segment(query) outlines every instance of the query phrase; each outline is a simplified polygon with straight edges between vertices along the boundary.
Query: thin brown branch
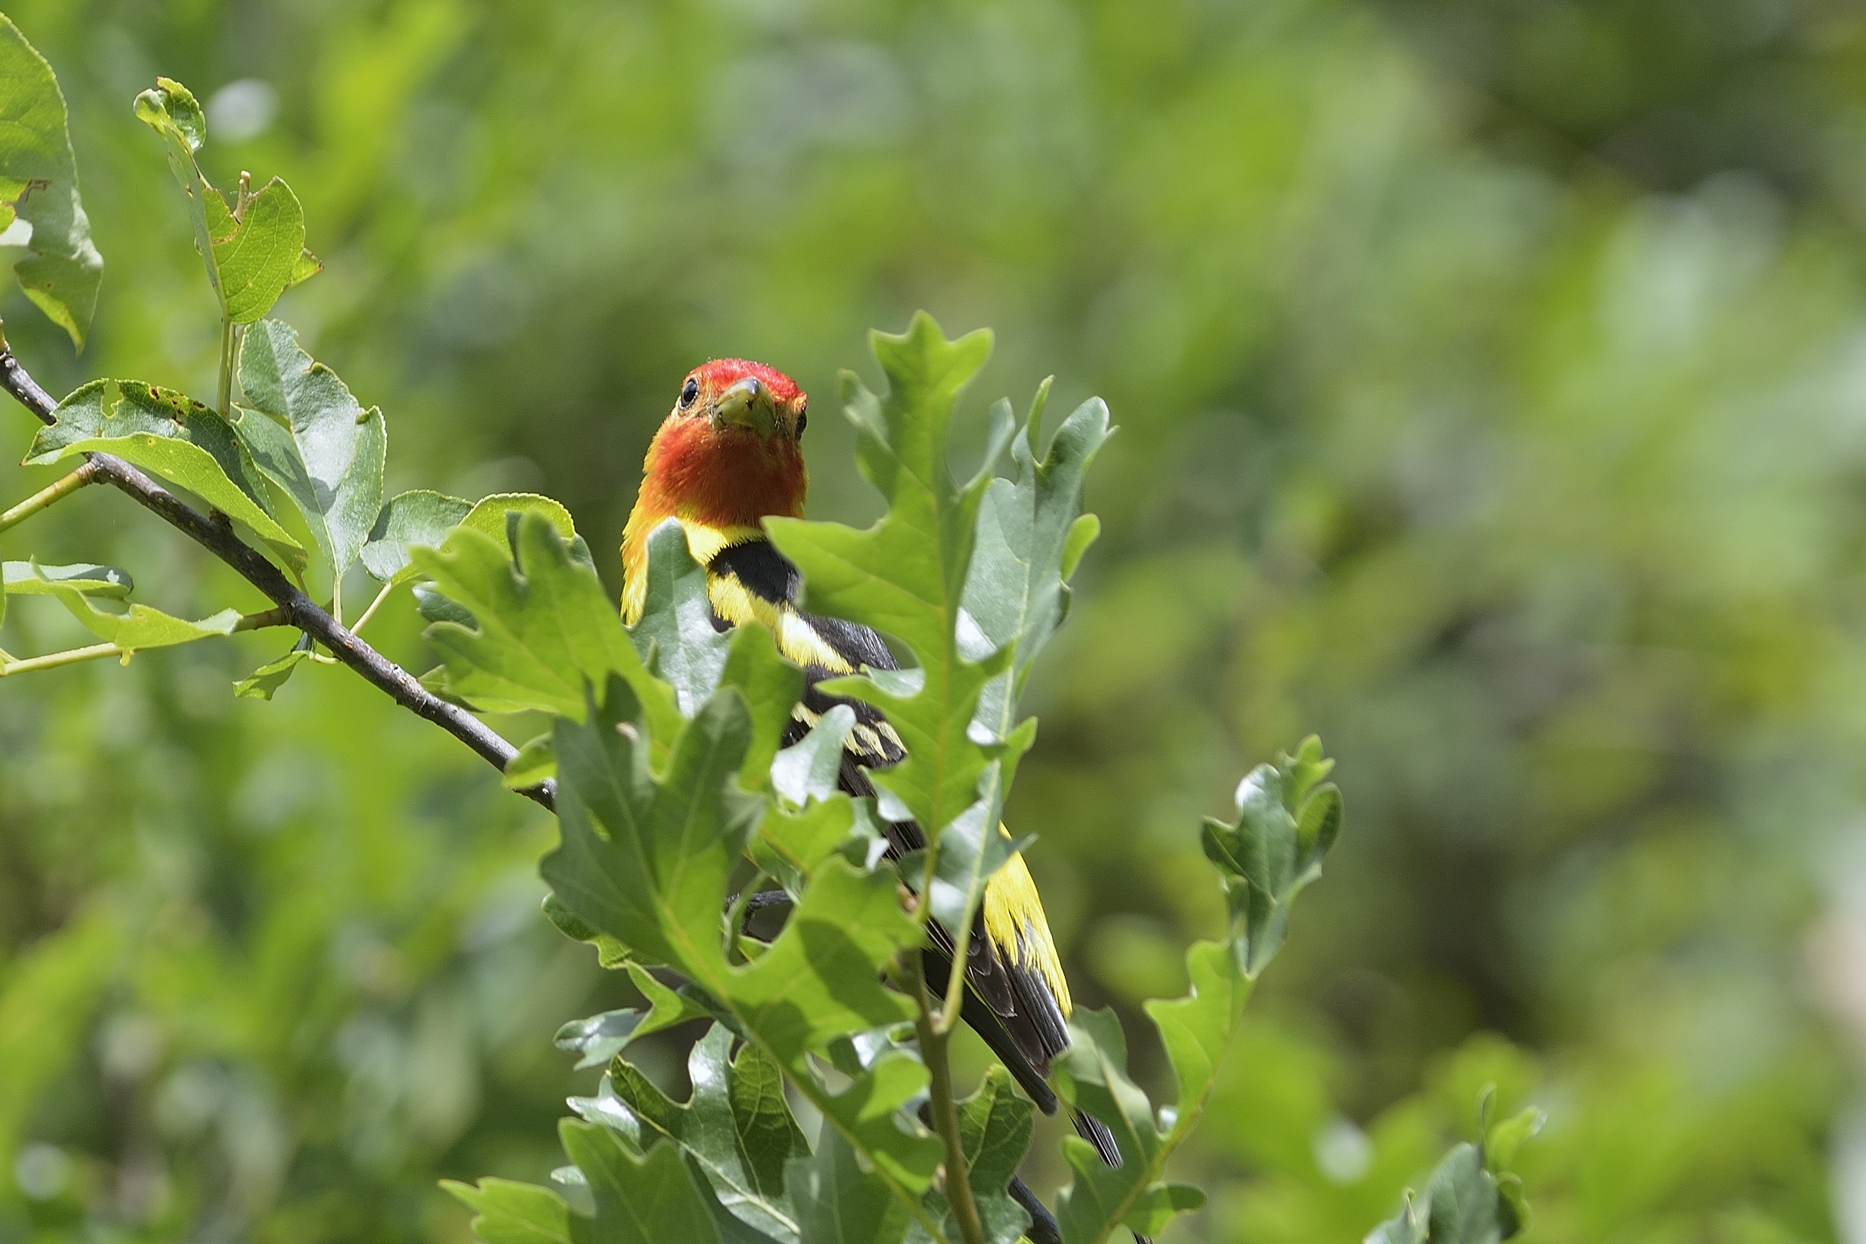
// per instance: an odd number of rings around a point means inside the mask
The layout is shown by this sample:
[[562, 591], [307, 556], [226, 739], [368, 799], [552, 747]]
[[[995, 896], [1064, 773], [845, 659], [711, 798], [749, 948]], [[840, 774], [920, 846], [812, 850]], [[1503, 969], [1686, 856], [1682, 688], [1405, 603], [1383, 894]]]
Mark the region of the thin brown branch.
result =
[[[276, 565], [238, 538], [229, 522], [200, 514], [128, 462], [109, 454], [88, 454], [99, 481], [114, 486], [230, 566], [276, 605], [286, 623], [308, 634], [336, 658], [402, 706], [448, 731], [501, 772], [516, 753], [516, 748], [467, 711], [432, 694], [410, 674], [357, 637], [294, 585]], [[48, 425], [54, 422], [57, 403], [29, 375], [8, 348], [0, 348], [0, 386]], [[519, 792], [554, 811], [554, 784], [548, 781]]]

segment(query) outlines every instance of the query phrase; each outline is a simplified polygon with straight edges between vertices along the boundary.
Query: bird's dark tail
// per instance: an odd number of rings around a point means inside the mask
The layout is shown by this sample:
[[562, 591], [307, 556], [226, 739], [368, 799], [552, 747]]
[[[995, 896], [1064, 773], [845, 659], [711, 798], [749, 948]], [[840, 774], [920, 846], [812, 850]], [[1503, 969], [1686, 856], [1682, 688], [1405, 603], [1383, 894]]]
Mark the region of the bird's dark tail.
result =
[[[1118, 1168], [1123, 1165], [1123, 1159], [1111, 1130], [1099, 1120], [1078, 1109], [1072, 1109], [1071, 1116], [1077, 1133], [1091, 1144], [1109, 1167]], [[1149, 1237], [1136, 1232], [1133, 1237], [1137, 1244], [1153, 1244]]]

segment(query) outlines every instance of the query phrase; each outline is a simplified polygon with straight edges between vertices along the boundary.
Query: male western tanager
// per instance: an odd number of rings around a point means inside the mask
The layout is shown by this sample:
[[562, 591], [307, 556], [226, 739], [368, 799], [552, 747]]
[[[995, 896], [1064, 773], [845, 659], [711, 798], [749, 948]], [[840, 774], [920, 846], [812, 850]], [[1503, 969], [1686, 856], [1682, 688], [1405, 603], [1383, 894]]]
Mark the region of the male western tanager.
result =
[[[722, 358], [693, 369], [646, 453], [642, 486], [624, 533], [622, 611], [632, 626], [645, 605], [648, 536], [665, 519], [680, 520], [693, 558], [705, 565], [714, 625], [721, 630], [753, 621], [772, 630], [782, 653], [805, 669], [808, 690], [794, 711], [785, 742], [796, 742], [834, 703], [849, 703], [857, 721], [846, 742], [839, 784], [854, 796], [874, 794], [865, 770], [897, 764], [905, 754], [899, 738], [879, 712], [861, 702], [839, 701], [816, 689], [819, 681], [869, 668], [899, 668], [876, 632], [846, 621], [812, 615], [797, 607], [801, 576], [768, 540], [761, 525], [766, 516], [802, 517], [808, 481], [800, 444], [807, 420], [807, 396], [790, 378], [766, 365]], [[1046, 1082], [1051, 1059], [1067, 1047], [1070, 995], [1035, 884], [1021, 856], [1015, 855], [989, 882], [967, 957], [965, 1016], [1045, 1112], [1055, 1111], [1058, 1100]], [[1099, 1122], [1078, 1112], [1075, 1125], [1112, 1166], [1121, 1164], [1113, 1138]], [[897, 856], [924, 846], [922, 828], [908, 820], [887, 825], [892, 854]], [[945, 980], [954, 946], [947, 931], [934, 925], [929, 979]]]

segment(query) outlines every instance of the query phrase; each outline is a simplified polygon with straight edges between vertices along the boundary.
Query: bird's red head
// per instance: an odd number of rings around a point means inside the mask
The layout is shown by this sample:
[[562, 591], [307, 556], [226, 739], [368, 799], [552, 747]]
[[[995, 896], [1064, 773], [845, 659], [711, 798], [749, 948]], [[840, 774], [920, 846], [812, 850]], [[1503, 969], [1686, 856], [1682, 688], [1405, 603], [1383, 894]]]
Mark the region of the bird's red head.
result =
[[702, 364], [685, 377], [672, 410], [652, 440], [644, 462], [644, 480], [626, 529], [622, 553], [630, 588], [639, 580], [648, 534], [668, 517], [678, 517], [688, 529], [691, 544], [701, 532], [719, 532], [714, 548], [759, 530], [762, 518], [773, 515], [802, 517], [808, 480], [799, 443], [807, 422], [807, 395], [786, 375], [762, 364], [741, 359], [719, 359]]

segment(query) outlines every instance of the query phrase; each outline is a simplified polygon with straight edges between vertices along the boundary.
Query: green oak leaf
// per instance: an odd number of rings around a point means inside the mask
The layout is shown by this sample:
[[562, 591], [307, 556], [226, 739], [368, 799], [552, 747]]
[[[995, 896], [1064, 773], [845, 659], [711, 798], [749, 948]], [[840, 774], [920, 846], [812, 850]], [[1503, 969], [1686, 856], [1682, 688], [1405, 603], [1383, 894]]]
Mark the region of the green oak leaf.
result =
[[527, 741], [507, 763], [503, 771], [502, 784], [510, 789], [521, 790], [554, 777], [556, 772], [556, 762], [551, 735], [545, 734]]
[[1295, 756], [1281, 756], [1276, 766], [1259, 766], [1240, 783], [1236, 796], [1238, 818], [1233, 824], [1208, 819], [1201, 837], [1206, 856], [1220, 870], [1232, 919], [1232, 941], [1241, 957], [1240, 968], [1253, 978], [1279, 949], [1287, 933], [1290, 904], [1302, 888], [1320, 876], [1321, 862], [1337, 836], [1342, 818], [1340, 793], [1334, 785], [1321, 783], [1333, 763], [1323, 759], [1319, 740], [1312, 736], [1301, 744]]
[[109, 453], [200, 496], [203, 501], [251, 528], [295, 571], [305, 571], [304, 547], [277, 523], [256, 465], [226, 420], [191, 397], [137, 380], [92, 380], [58, 403], [52, 425], [39, 429], [26, 456], [26, 465], [43, 466], [85, 453]]
[[975, 537], [978, 510], [1010, 428], [1008, 418], [994, 421], [982, 470], [962, 488], [947, 468], [951, 420], [958, 395], [990, 355], [991, 335], [983, 330], [949, 342], [923, 312], [902, 336], [873, 333], [870, 341], [889, 383], [885, 395], [874, 394], [852, 376], [844, 376], [845, 413], [857, 430], [859, 466], [888, 502], [888, 513], [865, 532], [835, 524], [772, 517], [765, 524], [772, 541], [802, 571], [808, 606], [815, 612], [862, 622], [906, 643], [921, 668], [883, 681], [860, 677], [837, 679], [824, 689], [868, 701], [882, 709], [907, 746], [907, 760], [875, 776], [876, 784], [899, 799], [932, 839], [973, 802], [993, 751], [967, 736], [980, 691], [1004, 667], [1009, 655], [961, 647], [961, 602]]
[[360, 559], [372, 576], [383, 582], [402, 582], [415, 577], [419, 573], [412, 565], [409, 550], [414, 547], [439, 548], [453, 528], [461, 524], [473, 507], [469, 501], [430, 490], [413, 490], [396, 495], [383, 505], [360, 552]]
[[641, 1154], [633, 1153], [617, 1132], [605, 1127], [565, 1119], [560, 1125], [560, 1136], [567, 1154], [583, 1174], [595, 1203], [594, 1230], [579, 1230], [584, 1223], [573, 1222], [574, 1238], [611, 1244], [667, 1244], [670, 1240], [706, 1244], [720, 1239], [707, 1193], [698, 1185], [675, 1145], [659, 1144]]
[[[1204, 1202], [1197, 1189], [1161, 1182], [1166, 1161], [1190, 1133], [1201, 1116], [1256, 977], [1274, 952], [1263, 923], [1233, 904], [1234, 918], [1223, 941], [1194, 943], [1185, 957], [1191, 990], [1181, 998], [1146, 1003], [1172, 1068], [1178, 1094], [1164, 1129], [1155, 1121], [1163, 1116], [1127, 1075], [1125, 1038], [1113, 1012], [1078, 1009], [1070, 1020], [1071, 1044], [1052, 1068], [1060, 1096], [1110, 1126], [1125, 1160], [1120, 1168], [1107, 1167], [1092, 1146], [1074, 1136], [1063, 1142], [1073, 1181], [1058, 1195], [1056, 1213], [1065, 1244], [1098, 1244], [1121, 1226], [1140, 1233], [1155, 1233], [1174, 1217]], [[1204, 839], [1228, 896], [1258, 879], [1276, 888], [1276, 929], [1286, 927], [1289, 903], [1318, 872], [1338, 833], [1342, 814], [1338, 790], [1321, 782], [1331, 766], [1314, 737], [1252, 772], [1238, 789], [1239, 817], [1232, 826], [1208, 821]]]
[[636, 1067], [618, 1056], [614, 1059], [599, 1098], [573, 1100], [572, 1104], [585, 1118], [617, 1129], [640, 1151], [663, 1139], [682, 1149], [708, 1182], [715, 1197], [728, 1213], [773, 1240], [797, 1242], [798, 1226], [785, 1189], [785, 1163], [810, 1151], [784, 1099], [782, 1076], [776, 1064], [755, 1045], [746, 1044], [732, 1057], [733, 1033], [717, 1023], [692, 1048], [687, 1059], [691, 1094], [686, 1103], [673, 1101]]
[[629, 634], [641, 656], [659, 678], [673, 686], [682, 713], [691, 716], [714, 691], [725, 668], [730, 637], [715, 630], [711, 623], [712, 611], [706, 588], [706, 570], [690, 556], [684, 531], [677, 519], [668, 519], [649, 535], [647, 577], [644, 610]]
[[791, 1161], [786, 1169], [786, 1185], [804, 1240], [875, 1244], [898, 1244], [912, 1219], [910, 1211], [873, 1172], [863, 1169], [854, 1146], [834, 1129], [825, 1128], [814, 1154]]
[[238, 372], [245, 403], [235, 408], [233, 427], [260, 470], [290, 496], [303, 515], [335, 578], [340, 578], [362, 551], [382, 509], [383, 472], [386, 455], [386, 423], [378, 408], [363, 409], [336, 374], [301, 350], [294, 329], [277, 320], [264, 320], [252, 326], [242, 338]]
[[249, 676], [235, 683], [235, 697], [257, 698], [269, 701], [280, 687], [288, 681], [299, 665], [311, 657], [308, 647], [295, 647], [286, 653], [260, 666]]
[[543, 913], [560, 932], [573, 940], [588, 943], [597, 950], [599, 966], [607, 970], [625, 969], [640, 963], [640, 957], [616, 938], [593, 927], [574, 914], [555, 893], [547, 895], [542, 904]]
[[[1093, 517], [1081, 514], [1084, 477], [1095, 456], [1112, 433], [1107, 408], [1099, 398], [1090, 398], [1069, 415], [1055, 433], [1044, 457], [1038, 461], [1033, 450], [1050, 386], [1046, 379], [1009, 448], [1016, 477], [991, 481], [980, 509], [976, 542], [963, 597], [963, 607], [990, 648], [1011, 651], [1010, 667], [992, 679], [982, 691], [975, 720], [989, 737], [1008, 743], [1015, 733], [1017, 700], [1039, 651], [1064, 619], [1069, 601], [1068, 579], [1094, 531]], [[1020, 748], [1008, 748], [1001, 760], [1004, 786], [1010, 786]]]
[[689, 996], [664, 985], [638, 964], [626, 964], [632, 982], [650, 1002], [649, 1009], [627, 1008], [567, 1023], [559, 1029], [553, 1041], [558, 1048], [580, 1054], [576, 1069], [605, 1065], [635, 1040], [678, 1024], [709, 1016], [710, 1012]]
[[579, 1238], [573, 1231], [573, 1216], [566, 1202], [547, 1188], [503, 1179], [483, 1178], [475, 1186], [445, 1179], [440, 1186], [475, 1212], [469, 1226], [477, 1238], [487, 1244], [573, 1244]]
[[648, 578], [642, 615], [629, 633], [642, 659], [659, 679], [673, 686], [681, 712], [690, 716], [721, 686], [736, 686], [753, 712], [754, 737], [742, 764], [741, 783], [748, 790], [761, 788], [804, 684], [800, 670], [781, 656], [770, 633], [763, 627], [739, 627], [723, 634], [714, 628], [704, 568], [692, 559], [680, 523], [670, 519], [649, 535]]
[[[994, 1063], [975, 1093], [957, 1103], [961, 1138], [967, 1161], [968, 1176], [988, 1244], [1015, 1244], [1030, 1224], [1029, 1214], [1009, 1195], [1007, 1188], [1027, 1152], [1034, 1130], [1035, 1106], [1016, 1091], [1008, 1071]], [[942, 1221], [948, 1240], [961, 1238], [944, 1196], [935, 1189], [927, 1194], [927, 1205], [936, 1221]], [[918, 1244], [931, 1240], [917, 1222], [909, 1227], [908, 1238]]]
[[855, 723], [855, 711], [846, 705], [833, 705], [800, 741], [776, 753], [771, 763], [771, 781], [774, 792], [791, 808], [800, 809], [811, 803], [827, 800], [837, 793], [845, 739]]
[[649, 770], [649, 748], [634, 720], [640, 706], [630, 685], [612, 675], [601, 707], [592, 705], [583, 722], [559, 715], [554, 740], [559, 772], [557, 807], [563, 843], [542, 862], [543, 876], [566, 906], [583, 920], [657, 960], [676, 966], [703, 985], [725, 967], [720, 924], [727, 874], [757, 822], [761, 805], [732, 784], [750, 739], [749, 716], [739, 695], [727, 691], [714, 699], [690, 722], [682, 722], [662, 779]]
[[294, 570], [302, 571], [308, 562], [304, 548], [273, 519], [258, 468], [227, 422], [211, 409], [181, 394], [138, 381], [98, 379], [78, 388], [58, 405], [54, 424], [37, 432], [25, 462], [30, 465], [45, 465], [88, 452], [108, 452], [200, 496], [208, 504], [251, 528]]
[[[1469, 1143], [1457, 1144], [1436, 1167], [1422, 1195], [1406, 1191], [1399, 1214], [1369, 1232], [1365, 1244], [1497, 1244], [1520, 1233], [1525, 1224], [1525, 1210], [1516, 1178], [1486, 1164], [1483, 1148]], [[1539, 1112], [1525, 1112], [1530, 1120], [1539, 1124]]]
[[662, 772], [650, 768], [651, 740], [629, 685], [613, 675], [599, 707], [592, 704], [582, 721], [560, 716], [555, 724], [561, 845], [544, 859], [541, 871], [562, 904], [585, 927], [614, 937], [621, 946], [679, 970], [712, 1001], [715, 1012], [805, 1086], [828, 1121], [882, 1171], [897, 1197], [914, 1207], [938, 1163], [939, 1145], [915, 1125], [903, 1129], [896, 1114], [925, 1084], [925, 1068], [904, 1054], [836, 1095], [814, 1082], [805, 1056], [842, 1037], [911, 1019], [911, 1004], [879, 979], [902, 951], [918, 944], [921, 930], [901, 906], [891, 874], [861, 872], [839, 857], [822, 864], [775, 940], [749, 964], [729, 962], [721, 923], [729, 874], [759, 820], [765, 802], [742, 791], [737, 780], [754, 733], [750, 712], [738, 688], [723, 685], [690, 721], [681, 720]]
[[23, 292], [82, 349], [95, 309], [104, 263], [90, 236], [88, 218], [81, 203], [75, 157], [69, 140], [66, 103], [52, 70], [9, 19], [0, 14], [0, 125], [4, 125], [7, 140], [0, 147], [0, 229], [22, 220], [32, 229], [26, 256], [14, 265]]
[[565, 506], [554, 499], [537, 494], [525, 493], [502, 493], [490, 495], [473, 504], [466, 515], [459, 521], [460, 525], [483, 533], [497, 540], [509, 539], [511, 516], [517, 514], [536, 513], [546, 518], [564, 540], [573, 540], [576, 536], [573, 518]]
[[645, 709], [660, 748], [677, 733], [681, 720], [671, 689], [648, 674], [620, 621], [619, 612], [590, 565], [578, 559], [548, 516], [528, 511], [518, 520], [518, 560], [509, 555], [503, 541], [462, 523], [439, 549], [412, 548], [412, 563], [447, 600], [470, 615], [471, 624], [439, 620], [424, 632], [443, 660], [450, 693], [490, 711], [539, 710], [577, 720], [586, 711], [586, 687], [605, 688], [610, 674], [621, 674]]

